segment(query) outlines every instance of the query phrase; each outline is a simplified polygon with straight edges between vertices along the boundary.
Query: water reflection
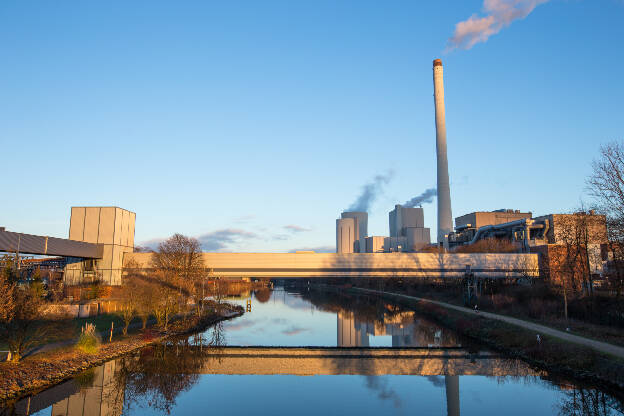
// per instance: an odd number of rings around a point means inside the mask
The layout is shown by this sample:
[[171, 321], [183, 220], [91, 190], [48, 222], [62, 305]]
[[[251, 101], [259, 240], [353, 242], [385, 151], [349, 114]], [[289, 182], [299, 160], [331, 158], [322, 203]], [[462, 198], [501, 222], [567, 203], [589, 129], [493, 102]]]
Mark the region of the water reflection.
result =
[[[551, 380], [546, 373], [473, 344], [406, 309], [365, 297], [347, 297], [310, 291], [305, 288], [284, 290], [252, 295], [252, 312], [239, 319], [217, 325], [209, 331], [145, 348], [139, 353], [106, 363], [71, 380], [3, 409], [1, 415], [20, 415], [33, 414], [63, 416], [92, 415], [107, 416], [143, 414], [202, 414], [206, 412], [236, 414], [254, 413], [284, 415], [350, 414], [367, 415], [416, 413], [449, 415], [526, 414], [548, 414], [602, 416], [622, 414], [622, 403], [602, 390], [560, 380]], [[298, 345], [322, 345], [317, 348], [273, 348], [293, 339]], [[367, 346], [385, 346], [380, 349], [360, 349]], [[258, 348], [243, 348], [236, 345], [254, 345]]]

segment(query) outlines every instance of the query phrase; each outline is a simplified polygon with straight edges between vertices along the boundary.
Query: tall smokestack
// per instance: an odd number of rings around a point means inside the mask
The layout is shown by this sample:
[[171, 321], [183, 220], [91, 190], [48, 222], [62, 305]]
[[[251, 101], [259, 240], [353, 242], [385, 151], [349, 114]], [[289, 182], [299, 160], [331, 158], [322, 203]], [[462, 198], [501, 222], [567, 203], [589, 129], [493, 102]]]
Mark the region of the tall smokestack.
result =
[[445, 235], [448, 235], [452, 230], [452, 218], [447, 154], [445, 114], [443, 74], [443, 68], [441, 59], [434, 59], [433, 64], [434, 96], [435, 110], [436, 134], [437, 164], [437, 192], [438, 214], [438, 243], [442, 242], [446, 243]]

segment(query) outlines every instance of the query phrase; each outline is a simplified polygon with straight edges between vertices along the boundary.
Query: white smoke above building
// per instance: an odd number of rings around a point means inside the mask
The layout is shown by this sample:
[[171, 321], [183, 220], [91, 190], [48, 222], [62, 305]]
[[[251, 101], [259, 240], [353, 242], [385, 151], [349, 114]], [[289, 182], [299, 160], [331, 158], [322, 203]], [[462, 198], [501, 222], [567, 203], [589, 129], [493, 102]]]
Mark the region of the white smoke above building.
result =
[[483, 7], [483, 12], [484, 16], [473, 15], [467, 19], [456, 24], [454, 34], [448, 41], [447, 50], [460, 49], [468, 50], [478, 43], [486, 42], [490, 36], [497, 34], [504, 28], [510, 25], [513, 21], [526, 18], [536, 7], [551, 0], [484, 0]]
[[409, 208], [421, 206], [422, 204], [429, 203], [433, 202], [433, 198], [438, 194], [436, 188], [429, 188], [431, 189], [426, 189], [423, 193], [405, 202], [402, 206]]
[[390, 182], [394, 174], [392, 170], [384, 174], [379, 174], [374, 177], [373, 180], [364, 185], [361, 192], [353, 203], [348, 207], [347, 211], [368, 212], [372, 204], [382, 192], [384, 187]]

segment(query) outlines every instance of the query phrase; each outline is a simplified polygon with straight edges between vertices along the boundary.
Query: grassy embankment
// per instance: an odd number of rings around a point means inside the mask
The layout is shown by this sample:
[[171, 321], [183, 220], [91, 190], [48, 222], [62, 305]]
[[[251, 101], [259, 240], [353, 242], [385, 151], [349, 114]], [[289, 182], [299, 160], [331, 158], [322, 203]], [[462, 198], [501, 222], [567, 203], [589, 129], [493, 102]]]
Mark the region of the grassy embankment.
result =
[[[624, 360], [583, 346], [561, 340], [555, 337], [541, 335], [541, 342], [537, 341], [535, 332], [507, 323], [450, 309], [431, 303], [397, 297], [390, 293], [384, 293], [383, 297], [416, 311], [461, 334], [537, 366], [546, 370], [604, 386], [621, 396], [624, 388]], [[342, 290], [363, 294], [357, 287], [343, 287]]]
[[[569, 319], [564, 319], [564, 305], [562, 296], [544, 282], [537, 282], [531, 286], [513, 286], [497, 285], [495, 281], [493, 285], [486, 285], [478, 301], [479, 310], [505, 315], [540, 324], [575, 334], [624, 347], [624, 300], [600, 294], [590, 297], [577, 297], [569, 300]], [[461, 285], [454, 283], [448, 284], [428, 283], [421, 280], [415, 281], [396, 279], [389, 279], [382, 282], [377, 279], [362, 278], [350, 281], [354, 286], [419, 297], [440, 301], [464, 307], [463, 293]]]
[[[0, 362], [0, 402], [12, 399], [41, 390], [73, 376], [87, 369], [154, 343], [160, 342], [170, 337], [189, 333], [201, 330], [219, 321], [242, 315], [244, 312], [242, 307], [228, 304], [221, 304], [211, 312], [199, 318], [195, 315], [179, 319], [170, 324], [169, 330], [165, 332], [149, 328], [147, 331], [136, 331], [125, 336], [114, 336], [112, 342], [105, 340], [96, 352], [91, 354], [81, 352], [73, 346], [66, 346], [25, 358], [18, 363], [10, 362]], [[103, 316], [94, 319], [106, 322], [107, 317]]]
[[[42, 320], [38, 323], [40, 326], [53, 325], [54, 331], [47, 331], [44, 335], [40, 337], [30, 346], [29, 350], [37, 349], [39, 347], [49, 344], [73, 340], [79, 336], [82, 328], [87, 324], [91, 324], [95, 325], [98, 331], [109, 331], [113, 323], [114, 334], [120, 334], [124, 324], [122, 319], [119, 315], [113, 314], [103, 314], [101, 315], [83, 318], [77, 318], [54, 320]], [[141, 327], [141, 320], [138, 318], [134, 318], [130, 325], [129, 332], [138, 331], [137, 326]], [[8, 351], [8, 345], [4, 339], [0, 339], [0, 351]], [[152, 318], [149, 322], [153, 324], [154, 320]]]

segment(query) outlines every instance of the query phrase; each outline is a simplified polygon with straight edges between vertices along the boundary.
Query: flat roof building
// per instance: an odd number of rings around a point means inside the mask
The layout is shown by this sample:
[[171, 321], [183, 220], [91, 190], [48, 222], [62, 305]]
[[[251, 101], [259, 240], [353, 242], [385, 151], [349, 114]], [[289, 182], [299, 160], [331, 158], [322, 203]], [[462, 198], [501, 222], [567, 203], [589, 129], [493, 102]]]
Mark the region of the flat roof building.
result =
[[489, 211], [480, 211], [474, 212], [455, 218], [455, 229], [468, 228], [475, 228], [477, 229], [487, 225], [495, 225], [502, 224], [521, 219], [529, 219], [533, 216], [531, 212], [522, 213], [518, 210], [506, 209], [499, 209], [501, 210]]

